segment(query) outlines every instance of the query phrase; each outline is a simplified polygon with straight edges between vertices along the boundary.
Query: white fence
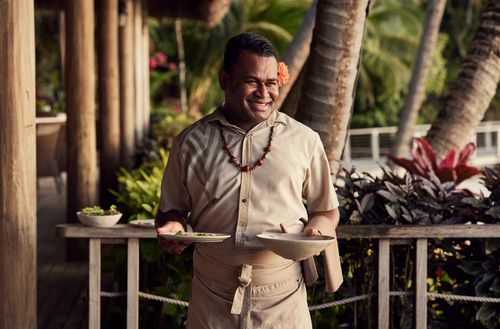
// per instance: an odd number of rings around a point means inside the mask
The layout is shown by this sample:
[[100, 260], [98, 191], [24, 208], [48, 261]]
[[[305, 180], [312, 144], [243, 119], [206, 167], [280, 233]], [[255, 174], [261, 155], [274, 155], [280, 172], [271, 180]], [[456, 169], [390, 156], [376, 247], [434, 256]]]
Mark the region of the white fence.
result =
[[[386, 154], [389, 152], [397, 131], [397, 127], [379, 127], [373, 128], [350, 129], [344, 152], [343, 161], [345, 166], [349, 168], [352, 164], [361, 169], [369, 169], [377, 167], [377, 162], [384, 163], [386, 160]], [[472, 162], [473, 165], [482, 166], [495, 164], [500, 162], [500, 121], [487, 121], [482, 123], [477, 127], [475, 138], [472, 142], [476, 143], [477, 149], [476, 154]], [[419, 125], [414, 128], [416, 137], [424, 136], [431, 125]]]

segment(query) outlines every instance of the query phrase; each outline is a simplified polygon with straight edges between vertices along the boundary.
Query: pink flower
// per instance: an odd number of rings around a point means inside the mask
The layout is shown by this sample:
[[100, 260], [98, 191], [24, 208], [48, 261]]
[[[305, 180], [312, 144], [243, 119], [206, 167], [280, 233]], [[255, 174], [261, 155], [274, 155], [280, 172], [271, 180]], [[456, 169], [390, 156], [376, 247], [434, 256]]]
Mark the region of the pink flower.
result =
[[158, 63], [156, 59], [155, 58], [150, 58], [149, 63], [149, 65], [151, 70], [155, 70], [158, 66]]
[[161, 52], [157, 52], [155, 55], [155, 57], [157, 61], [158, 64], [160, 65], [166, 62], [167, 60], [167, 56]]
[[168, 69], [171, 71], [173, 71], [177, 69], [177, 67], [176, 63], [172, 62], [171, 62], [169, 63], [168, 64]]

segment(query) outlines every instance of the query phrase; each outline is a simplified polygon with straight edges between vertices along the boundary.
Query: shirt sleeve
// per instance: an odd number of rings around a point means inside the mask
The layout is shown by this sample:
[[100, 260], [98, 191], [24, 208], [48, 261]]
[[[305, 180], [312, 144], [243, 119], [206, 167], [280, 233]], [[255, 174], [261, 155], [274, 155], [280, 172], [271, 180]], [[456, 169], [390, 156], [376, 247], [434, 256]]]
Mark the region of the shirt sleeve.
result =
[[315, 132], [315, 140], [310, 160], [310, 164], [307, 170], [305, 180], [303, 186], [303, 196], [307, 204], [308, 211], [311, 212], [332, 210], [338, 208], [339, 204], [331, 177], [330, 166], [319, 135]]
[[159, 208], [160, 211], [165, 212], [172, 210], [176, 210], [185, 216], [191, 209], [191, 199], [187, 190], [185, 177], [186, 177], [183, 165], [182, 153], [177, 139], [175, 139], [171, 150], [169, 154], [167, 165], [164, 173], [161, 185], [161, 190]]

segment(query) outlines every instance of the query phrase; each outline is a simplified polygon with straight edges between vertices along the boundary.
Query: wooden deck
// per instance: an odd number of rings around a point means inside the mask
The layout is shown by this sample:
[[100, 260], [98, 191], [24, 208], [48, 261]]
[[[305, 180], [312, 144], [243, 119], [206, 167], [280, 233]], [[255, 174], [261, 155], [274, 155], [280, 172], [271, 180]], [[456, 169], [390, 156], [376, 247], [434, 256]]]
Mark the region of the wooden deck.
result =
[[55, 226], [65, 222], [66, 210], [66, 198], [65, 187], [61, 195], [57, 193], [54, 178], [40, 178], [37, 193], [37, 263], [38, 267], [37, 278], [37, 328], [41, 329], [58, 328], [63, 329], [88, 328], [88, 262], [65, 262], [65, 240], [55, 236]]

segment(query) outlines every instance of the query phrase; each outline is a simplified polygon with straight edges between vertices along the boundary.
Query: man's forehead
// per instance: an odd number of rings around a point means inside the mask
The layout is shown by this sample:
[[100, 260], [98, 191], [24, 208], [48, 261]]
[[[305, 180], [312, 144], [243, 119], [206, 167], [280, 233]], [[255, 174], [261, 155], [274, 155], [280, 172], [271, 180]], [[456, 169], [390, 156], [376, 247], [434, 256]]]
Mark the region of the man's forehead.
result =
[[246, 74], [247, 72], [265, 70], [271, 73], [277, 73], [277, 59], [273, 56], [261, 56], [252, 52], [246, 51], [244, 55], [242, 52], [239, 56], [237, 61], [233, 64], [232, 71], [234, 72], [238, 71]]

